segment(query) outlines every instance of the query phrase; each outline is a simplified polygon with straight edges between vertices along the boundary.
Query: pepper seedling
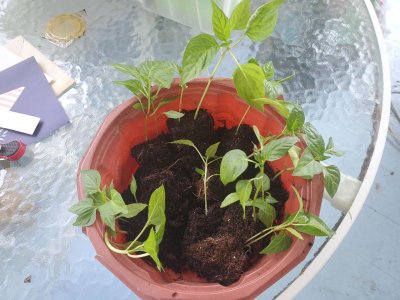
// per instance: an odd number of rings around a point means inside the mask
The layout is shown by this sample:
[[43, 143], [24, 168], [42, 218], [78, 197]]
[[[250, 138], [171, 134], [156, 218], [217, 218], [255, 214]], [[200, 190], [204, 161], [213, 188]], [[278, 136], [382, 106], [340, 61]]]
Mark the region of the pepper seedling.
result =
[[299, 193], [293, 185], [292, 188], [295, 193], [299, 203], [299, 208], [294, 214], [288, 215], [283, 223], [267, 227], [247, 240], [245, 245], [248, 246], [272, 234], [273, 234], [269, 244], [259, 253], [264, 254], [271, 254], [283, 252], [289, 248], [292, 242], [292, 236], [302, 240], [303, 238], [302, 233], [314, 236], [326, 236], [331, 237], [334, 233], [325, 223], [322, 219], [310, 213], [305, 212], [303, 208], [303, 201]]
[[207, 184], [210, 179], [215, 176], [219, 176], [219, 174], [215, 174], [209, 175], [209, 171], [208, 169], [209, 165], [215, 162], [221, 158], [216, 155], [220, 142], [213, 144], [206, 149], [205, 155], [202, 155], [201, 153], [192, 141], [185, 139], [179, 139], [169, 143], [189, 146], [195, 149], [201, 159], [203, 163], [203, 169], [197, 168], [196, 167], [195, 172], [199, 174], [202, 178], [203, 182], [204, 198], [204, 205], [205, 215], [209, 214], [208, 213], [207, 198]]
[[[164, 234], [166, 220], [165, 213], [165, 190], [163, 185], [156, 189], [151, 195], [148, 205], [143, 203], [135, 203], [126, 205], [120, 193], [114, 189], [113, 184], [100, 188], [101, 177], [99, 172], [95, 170], [83, 170], [81, 174], [85, 196], [85, 199], [72, 206], [69, 211], [77, 215], [76, 222], [72, 225], [82, 227], [91, 226], [94, 222], [96, 218], [96, 212], [98, 211], [103, 222], [106, 226], [104, 237], [105, 243], [111, 251], [129, 256], [135, 258], [150, 256], [156, 264], [158, 269], [163, 270], [162, 265], [158, 257], [158, 250]], [[148, 217], [146, 222], [142, 229], [135, 239], [124, 245], [120, 245], [110, 240], [109, 235], [115, 236], [117, 232], [115, 225], [117, 219], [124, 218], [133, 218], [143, 211], [148, 206]], [[130, 189], [135, 199], [137, 189], [135, 177], [132, 178]], [[150, 228], [148, 238], [142, 242], [139, 240], [144, 232]]]

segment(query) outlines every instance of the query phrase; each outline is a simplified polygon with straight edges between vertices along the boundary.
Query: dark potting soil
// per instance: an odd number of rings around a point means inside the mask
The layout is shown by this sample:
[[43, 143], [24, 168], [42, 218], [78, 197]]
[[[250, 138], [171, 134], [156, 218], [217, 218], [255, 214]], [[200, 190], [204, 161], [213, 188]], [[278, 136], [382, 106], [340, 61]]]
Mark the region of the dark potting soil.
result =
[[[239, 279], [242, 273], [254, 264], [260, 256], [259, 251], [268, 244], [268, 240], [263, 240], [248, 247], [244, 247], [245, 241], [263, 228], [260, 222], [253, 222], [250, 207], [246, 212], [245, 220], [240, 204], [234, 204], [222, 209], [220, 205], [224, 197], [235, 190], [235, 183], [224, 186], [217, 175], [209, 180], [207, 189], [208, 207], [208, 214], [205, 216], [203, 183], [201, 176], [194, 171], [195, 168], [203, 168], [202, 162], [196, 151], [190, 146], [169, 144], [169, 142], [180, 139], [189, 139], [197, 146], [202, 154], [212, 144], [220, 142], [217, 155], [222, 157], [228, 150], [241, 149], [248, 154], [252, 153], [253, 146], [257, 141], [252, 129], [246, 125], [242, 125], [236, 135], [236, 128], [228, 129], [224, 127], [215, 130], [213, 117], [204, 110], [200, 110], [199, 116], [193, 121], [194, 111], [185, 111], [185, 116], [178, 120], [168, 119], [167, 124], [169, 132], [132, 148], [131, 153], [140, 166], [135, 175], [138, 187], [137, 192], [138, 202], [148, 203], [151, 193], [163, 183], [166, 191], [166, 227], [159, 251], [159, 257], [164, 267], [169, 268], [178, 273], [189, 270], [210, 282], [217, 282], [223, 285], [230, 285]], [[142, 213], [132, 219], [120, 220], [120, 228], [127, 232], [127, 240], [133, 240], [146, 222], [146, 214]], [[271, 182], [271, 195], [279, 201], [275, 206], [279, 218], [288, 195], [279, 178]], [[251, 178], [257, 174], [257, 169], [249, 167], [240, 179]], [[128, 188], [122, 195], [127, 204], [135, 202]], [[210, 165], [210, 174], [219, 173], [220, 160]], [[272, 178], [274, 172], [266, 165], [268, 177]]]

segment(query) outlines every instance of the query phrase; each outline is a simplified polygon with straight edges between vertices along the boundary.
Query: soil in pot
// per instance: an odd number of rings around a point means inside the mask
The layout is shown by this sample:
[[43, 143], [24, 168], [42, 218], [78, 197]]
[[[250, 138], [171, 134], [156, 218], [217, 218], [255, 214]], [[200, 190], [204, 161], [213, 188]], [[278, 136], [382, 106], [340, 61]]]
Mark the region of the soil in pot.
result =
[[[208, 183], [207, 191], [208, 197], [208, 214], [205, 216], [203, 182], [201, 176], [195, 172], [195, 168], [202, 168], [202, 161], [194, 149], [184, 145], [169, 144], [169, 142], [180, 139], [190, 139], [202, 153], [212, 144], [220, 142], [217, 155], [222, 156], [229, 150], [240, 149], [248, 154], [252, 152], [253, 146], [257, 141], [252, 129], [246, 125], [242, 125], [236, 135], [236, 128], [216, 127], [212, 116], [206, 110], [201, 110], [197, 119], [193, 121], [194, 111], [185, 111], [185, 116], [178, 120], [168, 119], [167, 124], [169, 133], [160, 135], [154, 139], [133, 147], [131, 153], [140, 165], [135, 174], [138, 186], [137, 195], [139, 202], [147, 203], [152, 192], [163, 183], [166, 190], [166, 228], [163, 240], [160, 246], [159, 257], [165, 268], [169, 268], [178, 273], [190, 271], [209, 282], [217, 282], [223, 285], [230, 285], [239, 279], [242, 273], [251, 267], [260, 257], [259, 252], [269, 242], [264, 240], [254, 244], [249, 248], [244, 248], [245, 241], [263, 228], [261, 222], [253, 222], [251, 207], [247, 211], [244, 220], [241, 205], [235, 204], [222, 209], [220, 205], [225, 196], [235, 191], [235, 183], [224, 186], [216, 175]], [[133, 219], [120, 220], [120, 228], [127, 232], [127, 240], [132, 240], [139, 232], [146, 220], [146, 215], [142, 214]], [[279, 202], [275, 204], [278, 220], [281, 216], [284, 204], [288, 197], [288, 193], [283, 187], [279, 178], [271, 182], [270, 193]], [[249, 168], [239, 179], [251, 178], [256, 175], [257, 169]], [[135, 202], [128, 188], [122, 195], [127, 204]], [[210, 165], [210, 174], [219, 173], [220, 160]], [[266, 165], [266, 172], [272, 179], [273, 171]]]

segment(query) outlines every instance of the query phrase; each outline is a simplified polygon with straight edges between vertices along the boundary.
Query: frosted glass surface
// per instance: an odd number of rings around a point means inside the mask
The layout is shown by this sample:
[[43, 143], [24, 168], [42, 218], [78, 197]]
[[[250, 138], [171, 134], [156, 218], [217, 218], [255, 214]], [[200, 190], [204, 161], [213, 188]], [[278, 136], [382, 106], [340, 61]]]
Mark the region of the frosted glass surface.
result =
[[[0, 0], [0, 45], [5, 43], [18, 35], [22, 35], [74, 78], [76, 83], [60, 100], [71, 120], [70, 124], [46, 139], [28, 148], [27, 156], [15, 163], [0, 163], [0, 288], [3, 299], [132, 299], [136, 298], [119, 280], [94, 259], [94, 251], [89, 241], [79, 229], [72, 227], [73, 217], [67, 210], [77, 200], [75, 180], [78, 163], [103, 119], [112, 108], [131, 96], [123, 88], [113, 85], [112, 81], [122, 77], [109, 66], [113, 63], [138, 64], [148, 59], [177, 60], [189, 38], [199, 32], [185, 26], [146, 11], [136, 2], [124, 0], [112, 1], [92, 0], [84, 1]], [[382, 78], [379, 55], [373, 30], [363, 1], [327, 0], [288, 0], [281, 10], [277, 29], [272, 38], [257, 45], [245, 39], [245, 47], [235, 50], [240, 61], [244, 62], [252, 56], [261, 61], [273, 60], [278, 74], [283, 76], [296, 72], [296, 77], [285, 86], [285, 98], [303, 103], [308, 117], [326, 137], [333, 136], [338, 148], [346, 152], [344, 159], [332, 160], [344, 173], [357, 177], [368, 164], [375, 137], [375, 129], [379, 122], [379, 110], [382, 99]], [[58, 13], [77, 12], [86, 9], [87, 32], [84, 37], [64, 49], [54, 46], [42, 37], [46, 22]], [[260, 297], [264, 299], [272, 297], [298, 274], [306, 262]], [[325, 201], [321, 214], [333, 227], [341, 215]], [[233, 62], [227, 58], [218, 75], [225, 76], [230, 75], [234, 68]], [[310, 259], [319, 248], [315, 244], [309, 256]], [[23, 282], [30, 275], [31, 283]], [[316, 244], [322, 244], [322, 238]]]

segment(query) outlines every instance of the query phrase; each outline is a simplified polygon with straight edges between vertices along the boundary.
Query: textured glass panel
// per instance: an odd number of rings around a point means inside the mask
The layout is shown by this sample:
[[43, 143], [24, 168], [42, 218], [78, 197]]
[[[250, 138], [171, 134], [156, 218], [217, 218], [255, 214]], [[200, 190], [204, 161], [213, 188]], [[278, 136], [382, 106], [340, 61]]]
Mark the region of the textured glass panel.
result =
[[[0, 163], [0, 288], [3, 299], [131, 299], [135, 297], [122, 283], [94, 259], [94, 250], [80, 230], [71, 226], [74, 216], [66, 211], [76, 200], [75, 178], [79, 161], [106, 114], [131, 95], [121, 87], [113, 85], [112, 81], [122, 77], [109, 66], [113, 63], [138, 64], [148, 59], [178, 59], [188, 39], [198, 31], [143, 10], [137, 2], [125, 0], [110, 1], [92, 0], [84, 1], [0, 0], [0, 45], [21, 34], [75, 79], [76, 83], [60, 100], [72, 122], [41, 142], [29, 147], [27, 155], [17, 163]], [[277, 30], [271, 39], [257, 46], [245, 39], [245, 47], [235, 51], [240, 61], [244, 62], [252, 56], [261, 61], [273, 60], [278, 74], [283, 76], [296, 72], [296, 77], [285, 86], [285, 98], [304, 103], [308, 117], [326, 137], [332, 134], [338, 147], [346, 152], [346, 157], [336, 161], [344, 173], [357, 177], [361, 173], [365, 158], [367, 166], [377, 124], [375, 110], [381, 99], [381, 80], [380, 59], [373, 30], [363, 1], [298, 0], [287, 2], [281, 11]], [[46, 22], [58, 13], [75, 12], [86, 9], [87, 33], [65, 50], [54, 46], [42, 37]], [[333, 226], [341, 216], [325, 201], [321, 214]], [[271, 297], [298, 274], [299, 268], [265, 294]], [[218, 75], [230, 75], [234, 68], [233, 61], [227, 59]], [[311, 259], [318, 247], [314, 246], [309, 256]], [[24, 283], [24, 279], [31, 275], [31, 283]]]

